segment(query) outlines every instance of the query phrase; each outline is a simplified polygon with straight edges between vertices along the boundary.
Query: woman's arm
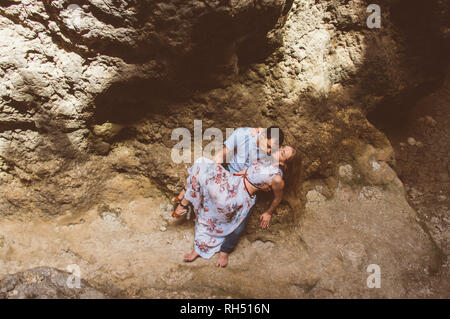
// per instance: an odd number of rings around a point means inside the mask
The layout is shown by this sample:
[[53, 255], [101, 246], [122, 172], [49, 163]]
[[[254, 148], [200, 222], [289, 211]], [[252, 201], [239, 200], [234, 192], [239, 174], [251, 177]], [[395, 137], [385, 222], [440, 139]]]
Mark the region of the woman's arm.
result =
[[261, 224], [261, 228], [264, 229], [268, 228], [269, 224], [270, 224], [271, 216], [274, 211], [281, 201], [283, 196], [284, 182], [281, 176], [277, 175], [279, 176], [277, 176], [271, 180], [271, 183], [272, 189], [274, 193], [274, 198], [269, 208], [262, 214], [260, 218]]

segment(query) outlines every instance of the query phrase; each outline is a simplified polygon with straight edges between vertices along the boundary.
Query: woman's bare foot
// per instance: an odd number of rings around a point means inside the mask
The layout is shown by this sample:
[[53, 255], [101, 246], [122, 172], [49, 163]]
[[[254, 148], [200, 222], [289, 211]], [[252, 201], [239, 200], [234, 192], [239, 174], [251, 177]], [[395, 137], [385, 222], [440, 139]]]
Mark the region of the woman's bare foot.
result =
[[216, 263], [216, 267], [226, 267], [228, 263], [228, 253], [220, 252], [219, 255], [219, 257]]
[[190, 253], [184, 255], [184, 261], [186, 262], [190, 262], [194, 261], [198, 256], [199, 258], [199, 254], [195, 250]]

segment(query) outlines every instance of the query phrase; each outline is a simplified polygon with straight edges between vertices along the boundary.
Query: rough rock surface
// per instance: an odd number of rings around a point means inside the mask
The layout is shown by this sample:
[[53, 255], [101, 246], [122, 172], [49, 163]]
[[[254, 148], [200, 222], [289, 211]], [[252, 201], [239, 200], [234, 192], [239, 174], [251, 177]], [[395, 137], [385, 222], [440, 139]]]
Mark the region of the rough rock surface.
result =
[[[368, 29], [366, 23], [368, 1], [356, 0], [318, 1], [199, 1], [28, 1], [0, 1], [0, 216], [0, 276], [43, 265], [63, 269], [70, 263], [79, 263], [87, 280], [116, 296], [172, 297], [181, 290], [180, 296], [348, 297], [448, 296], [448, 277], [442, 275], [443, 258], [448, 257], [444, 232], [429, 231], [430, 224], [419, 223], [406, 199], [407, 193], [392, 166], [402, 174], [409, 166], [402, 164], [402, 156], [391, 146], [392, 136], [379, 130], [402, 101], [408, 106], [439, 86], [447, 71], [448, 41], [448, 5], [443, 1], [378, 1], [382, 8], [382, 29]], [[271, 228], [264, 232], [257, 229], [258, 214], [270, 198], [262, 200], [239, 248], [232, 256], [230, 267], [218, 272], [209, 261], [202, 260], [190, 265], [181, 264], [181, 256], [192, 244], [192, 224], [166, 225], [167, 198], [182, 187], [187, 166], [171, 162], [172, 130], [180, 126], [193, 130], [193, 119], [203, 119], [203, 128], [281, 125], [287, 134], [287, 143], [296, 147], [300, 155], [289, 171], [286, 199], [277, 211]], [[379, 264], [384, 275], [382, 290], [366, 288], [367, 265]], [[381, 121], [372, 120], [371, 114], [383, 114]], [[445, 179], [445, 172], [440, 169], [438, 178]], [[449, 211], [443, 207], [441, 221]], [[448, 105], [448, 95], [443, 95], [443, 103]], [[376, 113], [390, 107], [392, 112]], [[270, 272], [269, 285], [263, 284]]]
[[[89, 1], [80, 6], [64, 1], [8, 1], [0, 6], [1, 40], [0, 75], [3, 79], [0, 85], [1, 92], [0, 143], [2, 172], [1, 181], [11, 186], [3, 190], [2, 215], [21, 210], [56, 214], [75, 208], [86, 208], [92, 203], [107, 173], [101, 173], [106, 168], [94, 158], [94, 165], [86, 163], [90, 154], [106, 155], [111, 147], [107, 137], [95, 134], [94, 124], [102, 124], [110, 118], [133, 121], [141, 119], [142, 113], [135, 106], [143, 98], [155, 103], [160, 95], [165, 99], [179, 94], [183, 96], [203, 83], [210, 85], [225, 85], [237, 76], [238, 46], [251, 45], [261, 51], [268, 50], [279, 41], [277, 33], [289, 8], [289, 2], [278, 0], [257, 2], [249, 1], [141, 1], [134, 3], [123, 1]], [[23, 184], [31, 186], [23, 190]]]
[[5, 276], [0, 283], [0, 299], [64, 299], [68, 298], [73, 299], [104, 299], [105, 295], [93, 288], [84, 281], [80, 281], [80, 287], [72, 286], [70, 274], [59, 270], [47, 267], [38, 267], [26, 271]]
[[[442, 87], [431, 94], [420, 99], [414, 106], [409, 105], [401, 105], [402, 113], [392, 116], [390, 121], [379, 122], [385, 111], [381, 111], [374, 120], [379, 123], [379, 127], [384, 131], [392, 142], [396, 156], [396, 170], [399, 176], [405, 184], [408, 202], [416, 210], [418, 220], [429, 234], [439, 250], [443, 261], [442, 268], [442, 278], [449, 277], [450, 271], [450, 221], [449, 217], [450, 207], [450, 182], [449, 178], [450, 170], [450, 131], [449, 115], [450, 111], [449, 97], [450, 93], [450, 82], [448, 76]], [[450, 290], [449, 284], [444, 278], [443, 282], [447, 282], [442, 289]], [[416, 141], [411, 145], [407, 140]]]

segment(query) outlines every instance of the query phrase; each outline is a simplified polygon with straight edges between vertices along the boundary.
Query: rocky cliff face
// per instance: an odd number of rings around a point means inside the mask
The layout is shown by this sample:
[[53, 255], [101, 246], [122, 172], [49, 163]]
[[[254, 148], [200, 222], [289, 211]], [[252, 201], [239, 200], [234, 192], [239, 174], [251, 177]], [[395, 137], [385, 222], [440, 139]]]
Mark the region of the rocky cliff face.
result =
[[[437, 241], [406, 201], [404, 186], [396, 174], [396, 152], [382, 123], [400, 124], [407, 108], [441, 84], [447, 73], [448, 37], [448, 5], [443, 1], [377, 1], [382, 9], [382, 29], [369, 29], [366, 24], [368, 2], [360, 0], [318, 1], [265, 0], [261, 1], [27, 1], [0, 1], [0, 88], [0, 217], [5, 220], [0, 231], [1, 275], [37, 266], [44, 252], [52, 267], [64, 268], [68, 261], [83, 264], [87, 278], [100, 288], [113, 281], [116, 295], [159, 296], [182, 290], [186, 296], [216, 295], [281, 297], [400, 296], [440, 296], [444, 290], [435, 284], [448, 268], [442, 268], [448, 255], [448, 228]], [[206, 260], [192, 266], [180, 265], [181, 251], [190, 247], [192, 225], [165, 226], [167, 197], [182, 187], [187, 166], [171, 161], [172, 130], [180, 126], [193, 130], [193, 119], [203, 120], [203, 128], [281, 125], [287, 136], [287, 142], [301, 153], [288, 175], [288, 191], [269, 231], [258, 231], [256, 215], [228, 270], [217, 273]], [[379, 263], [384, 275], [384, 289], [367, 289], [367, 265]], [[265, 278], [269, 268], [271, 288], [257, 280], [236, 287], [245, 278]], [[23, 234], [24, 221], [29, 221], [36, 228]], [[58, 230], [52, 235], [41, 235], [37, 230]], [[106, 250], [118, 252], [105, 263]], [[132, 268], [123, 259], [123, 253], [134, 260]], [[152, 250], [143, 254], [140, 243]], [[448, 194], [448, 179], [441, 187]], [[228, 280], [211, 282], [211, 276]], [[35, 245], [25, 246], [32, 237]], [[47, 253], [38, 249], [51, 246]], [[268, 256], [277, 263], [267, 264]]]
[[[6, 202], [2, 214], [20, 210], [58, 214], [75, 207], [88, 207], [100, 191], [91, 191], [101, 186], [102, 177], [80, 183], [80, 178], [92, 176], [92, 170], [108, 169], [108, 165], [87, 164], [92, 154], [107, 155], [111, 149], [112, 140], [125, 122], [130, 125], [125, 128], [124, 138], [129, 141], [136, 141], [134, 124], [145, 119], [151, 121], [164, 109], [169, 113], [163, 117], [164, 126], [167, 130], [150, 127], [153, 131], [141, 145], [145, 148], [150, 140], [153, 147], [169, 147], [161, 142], [170, 140], [168, 133], [178, 122], [168, 122], [173, 115], [179, 113], [174, 105], [168, 108], [167, 104], [173, 99], [185, 100], [200, 88], [229, 85], [237, 78], [239, 55], [251, 61], [253, 51], [260, 55], [268, 54], [281, 40], [280, 30], [292, 3], [283, 1], [264, 1], [258, 4], [251, 1], [158, 1], [116, 2], [92, 1], [82, 5], [67, 1], [5, 1], [1, 6], [2, 42], [1, 74], [2, 78], [2, 114], [0, 119], [2, 164], [2, 181], [14, 188], [4, 196]], [[161, 136], [160, 141], [154, 141], [153, 134]], [[25, 183], [31, 186], [26, 192], [22, 187]], [[160, 173], [164, 175], [164, 168], [156, 166]], [[149, 171], [151, 167], [142, 167], [142, 171]], [[41, 182], [51, 188], [38, 186]]]

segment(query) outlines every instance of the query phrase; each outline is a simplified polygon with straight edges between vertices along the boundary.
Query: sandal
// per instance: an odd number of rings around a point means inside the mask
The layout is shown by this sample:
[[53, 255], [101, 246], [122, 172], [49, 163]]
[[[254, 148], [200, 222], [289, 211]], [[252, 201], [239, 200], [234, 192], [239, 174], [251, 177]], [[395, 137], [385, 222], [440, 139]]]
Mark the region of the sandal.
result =
[[[179, 195], [175, 196], [171, 199], [172, 204], [173, 203], [177, 203], [181, 202], [182, 199], [179, 198]], [[184, 191], [186, 191], [186, 188], [184, 188]], [[184, 199], [184, 196], [183, 197]]]
[[177, 203], [181, 201], [178, 196], [176, 196], [172, 198], [171, 201], [173, 203]]
[[179, 215], [176, 211], [176, 209], [172, 212], [171, 216], [177, 218], [178, 218], [184, 215], [189, 212], [189, 205], [185, 205], [181, 204], [181, 202], [180, 200], [179, 206], [183, 207], [184, 208], [184, 212], [180, 214]]

